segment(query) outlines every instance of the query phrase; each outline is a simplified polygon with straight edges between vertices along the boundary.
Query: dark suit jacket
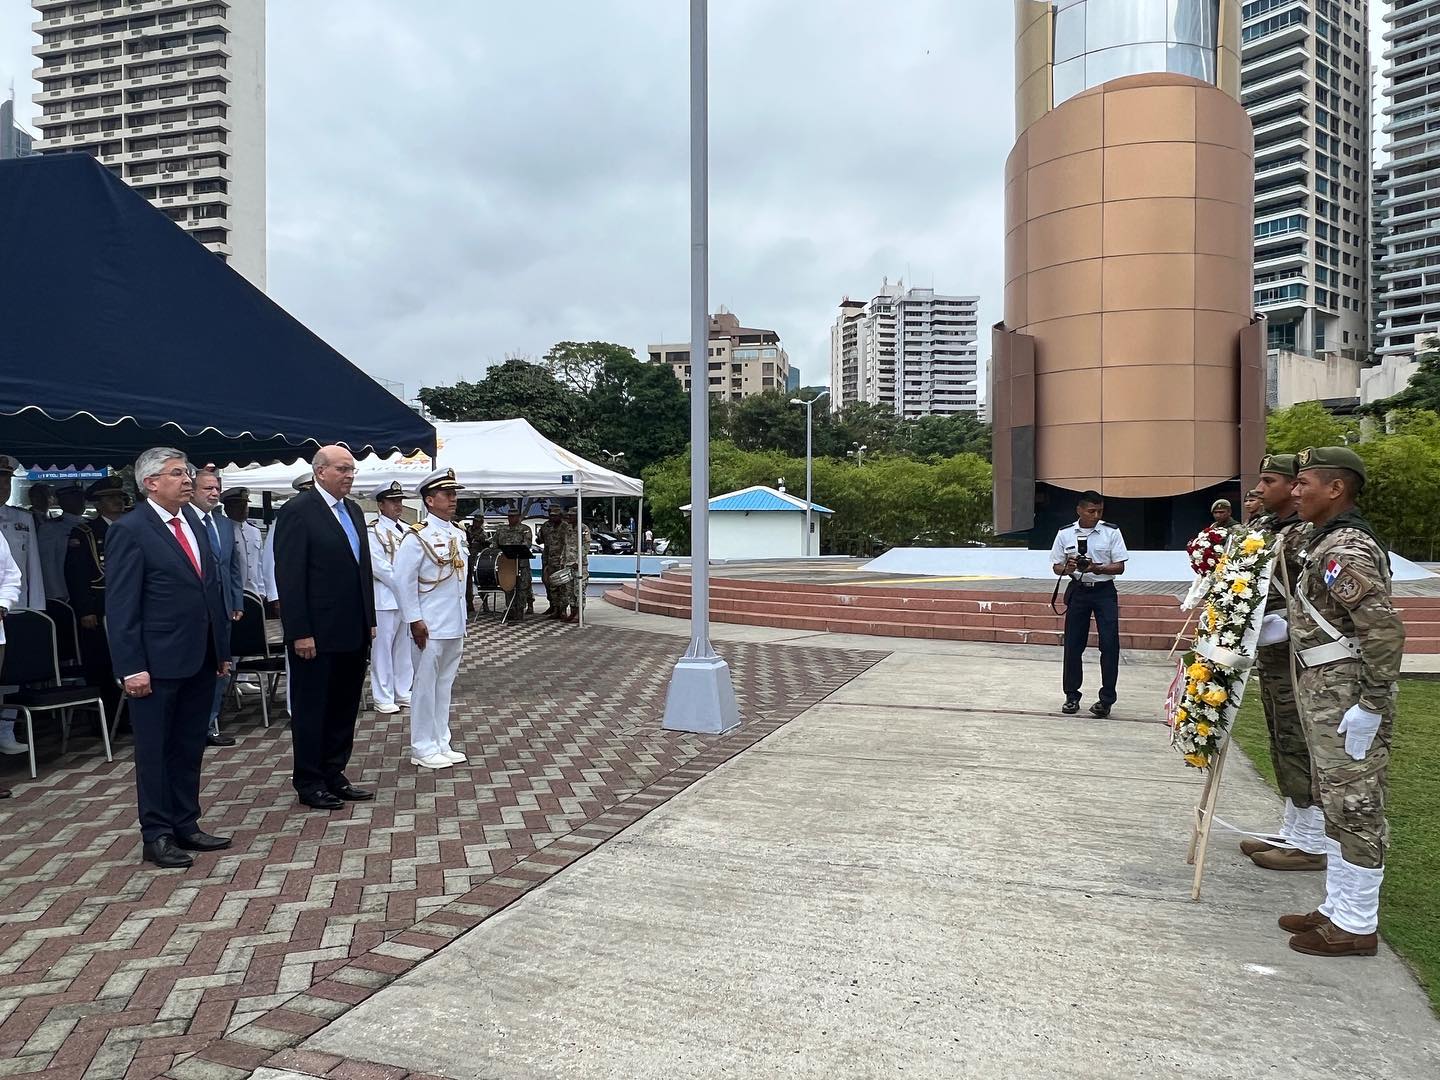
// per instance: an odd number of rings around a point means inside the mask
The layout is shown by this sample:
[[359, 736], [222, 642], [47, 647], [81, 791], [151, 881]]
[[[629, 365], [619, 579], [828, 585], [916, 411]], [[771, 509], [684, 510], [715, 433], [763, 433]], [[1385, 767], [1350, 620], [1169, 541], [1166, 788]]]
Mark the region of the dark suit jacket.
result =
[[371, 566], [364, 518], [355, 502], [346, 499], [344, 505], [359, 539], [359, 559], [355, 558], [343, 527], [320, 491], [313, 490], [299, 494], [283, 505], [275, 518], [275, 577], [285, 641], [290, 643], [303, 638], [314, 638], [318, 652], [348, 652], [368, 648], [376, 621]]
[[206, 662], [207, 644], [213, 646], [216, 664], [229, 657], [230, 622], [224, 599], [220, 565], [199, 517], [189, 506], [181, 509], [199, 545], [197, 554], [205, 573], [199, 577], [175, 537], [151, 507], [142, 504], [110, 526], [105, 535], [106, 627], [114, 671], [121, 677], [147, 671], [152, 678], [179, 679], [195, 676]]
[[222, 509], [218, 508], [211, 515], [220, 542], [219, 561], [226, 605], [230, 611], [240, 611], [244, 609], [245, 558], [243, 549], [237, 541], [235, 530], [237, 525], [224, 514]]
[[105, 614], [104, 543], [109, 523], [102, 517], [96, 516], [73, 530], [68, 542], [65, 560], [65, 579], [70, 604], [77, 618], [89, 615], [101, 616]]

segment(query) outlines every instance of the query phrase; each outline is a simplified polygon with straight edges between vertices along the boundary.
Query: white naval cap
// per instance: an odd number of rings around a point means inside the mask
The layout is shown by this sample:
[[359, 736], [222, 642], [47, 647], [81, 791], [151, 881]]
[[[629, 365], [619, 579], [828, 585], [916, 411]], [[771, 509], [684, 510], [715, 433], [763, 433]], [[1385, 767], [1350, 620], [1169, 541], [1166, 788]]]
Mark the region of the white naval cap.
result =
[[447, 489], [458, 490], [463, 486], [456, 480], [454, 468], [436, 469], [424, 479], [417, 487], [418, 493], [422, 496], [430, 492]]
[[291, 486], [295, 491], [300, 492], [311, 490], [315, 486], [315, 482], [313, 472], [308, 471], [293, 479]]
[[9, 455], [0, 454], [0, 476], [9, 475], [13, 475], [21, 471], [21, 466], [17, 459]]
[[391, 481], [378, 486], [371, 492], [370, 497], [377, 501], [388, 498], [405, 498], [405, 492], [399, 481]]

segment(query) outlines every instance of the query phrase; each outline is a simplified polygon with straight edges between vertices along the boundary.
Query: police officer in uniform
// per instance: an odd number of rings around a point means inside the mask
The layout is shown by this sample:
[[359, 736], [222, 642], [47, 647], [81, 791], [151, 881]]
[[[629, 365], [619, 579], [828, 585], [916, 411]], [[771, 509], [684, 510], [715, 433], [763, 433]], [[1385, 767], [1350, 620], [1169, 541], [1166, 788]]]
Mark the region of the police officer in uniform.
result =
[[1389, 832], [1384, 812], [1397, 687], [1405, 639], [1404, 625], [1393, 606], [1389, 554], [1355, 504], [1367, 478], [1364, 462], [1346, 447], [1308, 448], [1297, 455], [1295, 492], [1300, 516], [1310, 525], [1301, 554], [1302, 568], [1288, 604], [1288, 630], [1298, 669], [1296, 695], [1311, 754], [1313, 787], [1324, 812], [1327, 856], [1325, 901], [1312, 913], [1281, 916], [1280, 926], [1292, 934], [1291, 949], [1322, 957], [1376, 954], [1379, 896]]
[[433, 471], [417, 488], [428, 514], [425, 521], [412, 526], [395, 553], [394, 588], [399, 607], [412, 639], [413, 681], [411, 697], [411, 764], [428, 769], [443, 769], [468, 762], [467, 756], [452, 748], [449, 721], [452, 688], [459, 669], [466, 623], [465, 573], [469, 557], [466, 530], [453, 523], [459, 487], [452, 468]]
[[[13, 490], [13, 477], [20, 467], [18, 461], [12, 457], [0, 454], [0, 534], [7, 542], [14, 561], [21, 571], [20, 593], [15, 607], [28, 608], [44, 612], [46, 606], [44, 575], [35, 517], [29, 510], [7, 504]], [[14, 717], [0, 718], [0, 754], [13, 755], [25, 753], [29, 747], [15, 738]]]
[[1313, 788], [1325, 815], [1325, 902], [1311, 913], [1280, 916], [1280, 927], [1293, 935], [1289, 948], [1316, 956], [1374, 956], [1380, 919], [1380, 890], [1390, 830], [1385, 822], [1391, 731], [1395, 716], [1395, 687], [1405, 649], [1405, 627], [1391, 602], [1390, 555], [1355, 505], [1365, 483], [1365, 462], [1347, 446], [1319, 446], [1296, 454], [1295, 498], [1300, 515], [1309, 525], [1300, 554], [1300, 576], [1290, 592], [1288, 632], [1296, 660], [1296, 697], [1309, 745]]
[[105, 606], [105, 584], [104, 561], [105, 540], [109, 527], [124, 514], [129, 500], [118, 476], [96, 480], [85, 489], [85, 498], [95, 506], [96, 515], [84, 520], [71, 531], [67, 542], [64, 571], [69, 602], [77, 620], [80, 654], [87, 682], [100, 690], [109, 716], [115, 716], [122, 694], [113, 673], [109, 648], [104, 626]]
[[376, 614], [376, 637], [371, 649], [371, 691], [376, 713], [392, 714], [409, 705], [413, 675], [411, 638], [402, 618], [394, 590], [394, 559], [400, 543], [409, 530], [401, 518], [404, 490], [397, 480], [373, 489], [371, 496], [376, 501], [379, 513], [368, 529]]
[[504, 549], [524, 548], [527, 557], [518, 564], [514, 590], [505, 597], [505, 611], [501, 622], [519, 623], [533, 604], [533, 586], [531, 569], [528, 556], [533, 542], [533, 535], [529, 527], [523, 524], [521, 511], [518, 506], [512, 506], [507, 512], [507, 522], [495, 530], [494, 543], [505, 554]]
[[46, 595], [51, 600], [69, 601], [68, 586], [65, 579], [65, 564], [69, 541], [74, 530], [85, 523], [86, 494], [84, 486], [75, 481], [55, 489], [55, 498], [61, 510], [60, 516], [39, 520], [38, 533]]
[[1096, 717], [1107, 717], [1117, 697], [1119, 655], [1118, 596], [1114, 579], [1124, 573], [1128, 552], [1120, 529], [1102, 520], [1103, 498], [1095, 491], [1085, 491], [1077, 503], [1077, 520], [1059, 531], [1052, 546], [1051, 561], [1055, 574], [1072, 578], [1065, 592], [1064, 657], [1062, 684], [1065, 699], [1061, 712], [1074, 715], [1079, 710], [1083, 677], [1083, 658], [1093, 617], [1099, 642], [1102, 685], [1097, 700], [1088, 710]]
[[1280, 791], [1286, 802], [1278, 836], [1288, 847], [1255, 839], [1242, 840], [1240, 847], [1260, 867], [1275, 870], [1324, 870], [1326, 865], [1323, 811], [1313, 798], [1310, 756], [1296, 701], [1286, 617], [1289, 590], [1300, 577], [1300, 554], [1307, 528], [1296, 510], [1293, 489], [1295, 470], [1295, 454], [1269, 454], [1262, 460], [1257, 488], [1265, 509], [1251, 523], [1251, 528], [1273, 533], [1278, 545], [1274, 570], [1266, 602], [1266, 619], [1261, 631], [1256, 665], [1263, 709], [1270, 738], [1270, 755]]

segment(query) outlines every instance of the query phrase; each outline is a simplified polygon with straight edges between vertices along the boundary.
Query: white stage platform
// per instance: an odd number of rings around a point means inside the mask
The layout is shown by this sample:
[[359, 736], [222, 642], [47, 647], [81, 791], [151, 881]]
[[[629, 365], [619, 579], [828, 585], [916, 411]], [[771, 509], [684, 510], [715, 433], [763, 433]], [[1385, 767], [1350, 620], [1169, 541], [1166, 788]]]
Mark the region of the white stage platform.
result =
[[[870, 572], [928, 577], [1054, 578], [1048, 551], [1007, 548], [894, 548], [868, 563], [860, 569]], [[1194, 576], [1185, 551], [1131, 551], [1125, 575], [1126, 580], [1189, 583]], [[1392, 553], [1391, 564], [1395, 581], [1433, 580], [1435, 576], [1421, 566]]]

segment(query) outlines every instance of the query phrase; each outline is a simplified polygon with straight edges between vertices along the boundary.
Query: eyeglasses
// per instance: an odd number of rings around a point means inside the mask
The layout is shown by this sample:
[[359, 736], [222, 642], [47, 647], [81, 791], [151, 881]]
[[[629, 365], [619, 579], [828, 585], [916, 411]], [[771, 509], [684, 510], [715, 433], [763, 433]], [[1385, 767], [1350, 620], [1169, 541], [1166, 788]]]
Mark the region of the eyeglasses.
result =
[[196, 475], [196, 471], [193, 466], [173, 468], [154, 475], [175, 478], [179, 478], [188, 477], [193, 479]]
[[327, 469], [336, 471], [344, 475], [353, 474], [358, 471], [356, 465], [323, 465], [318, 469]]

